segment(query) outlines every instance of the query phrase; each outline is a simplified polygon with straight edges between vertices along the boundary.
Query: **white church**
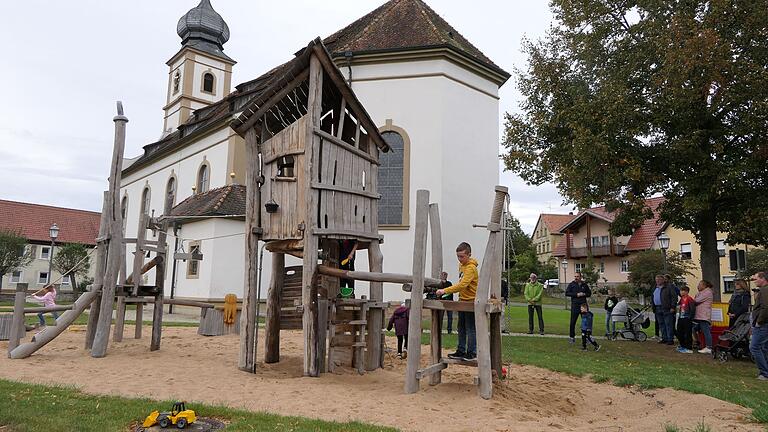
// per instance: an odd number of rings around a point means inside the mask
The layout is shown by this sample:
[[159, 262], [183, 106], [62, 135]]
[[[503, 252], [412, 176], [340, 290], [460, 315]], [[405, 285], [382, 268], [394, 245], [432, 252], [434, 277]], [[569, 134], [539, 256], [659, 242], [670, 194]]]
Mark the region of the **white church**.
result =
[[[499, 182], [499, 88], [510, 77], [421, 0], [392, 0], [324, 39], [323, 43], [393, 151], [382, 154], [378, 180], [380, 229], [385, 272], [412, 273], [415, 198], [417, 189], [428, 189], [440, 208], [446, 268], [450, 280], [458, 278], [454, 246], [465, 240], [473, 246], [473, 255], [481, 259], [488, 232], [471, 226], [488, 222], [494, 187]], [[182, 48], [168, 60], [169, 72], [162, 139], [145, 146], [143, 154], [123, 162], [121, 193], [126, 237], [136, 236], [140, 214], [173, 215], [176, 225], [168, 233], [170, 250], [201, 253], [203, 260], [176, 261], [167, 265], [166, 296], [220, 302], [228, 292], [242, 298], [245, 282], [245, 142], [229, 125], [259, 90], [280, 70], [279, 66], [254, 79], [232, 87], [232, 72], [236, 61], [223, 51], [230, 34], [227, 24], [207, 0], [203, 0], [179, 19], [177, 29]], [[270, 278], [270, 252], [264, 251], [262, 282], [264, 297]], [[385, 300], [405, 299], [400, 286], [385, 284]], [[357, 252], [356, 269], [367, 270], [366, 251]], [[175, 197], [172, 208], [165, 208], [165, 196], [170, 192]], [[360, 282], [355, 295], [367, 295], [367, 287]], [[302, 264], [299, 260], [286, 257], [286, 266]]]

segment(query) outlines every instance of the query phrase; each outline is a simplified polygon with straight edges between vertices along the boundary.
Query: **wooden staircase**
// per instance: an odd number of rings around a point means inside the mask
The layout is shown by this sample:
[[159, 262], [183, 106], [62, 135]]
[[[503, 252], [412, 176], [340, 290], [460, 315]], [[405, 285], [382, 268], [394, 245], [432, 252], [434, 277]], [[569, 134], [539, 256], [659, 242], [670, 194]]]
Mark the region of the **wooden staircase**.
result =
[[364, 299], [348, 299], [336, 298], [329, 301], [328, 346], [328, 355], [327, 364], [328, 372], [333, 372], [339, 366], [350, 366], [357, 370], [360, 375], [365, 372], [364, 359], [366, 346], [367, 318], [370, 300]]

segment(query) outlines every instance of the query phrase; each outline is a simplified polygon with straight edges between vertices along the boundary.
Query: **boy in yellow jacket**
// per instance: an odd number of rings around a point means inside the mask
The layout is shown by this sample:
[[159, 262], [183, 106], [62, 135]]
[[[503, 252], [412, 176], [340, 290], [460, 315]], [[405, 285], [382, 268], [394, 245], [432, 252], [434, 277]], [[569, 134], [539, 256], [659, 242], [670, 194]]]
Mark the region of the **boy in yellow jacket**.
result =
[[[461, 242], [456, 249], [457, 258], [459, 262], [459, 273], [460, 279], [458, 283], [447, 288], [436, 290], [437, 297], [447, 294], [459, 293], [459, 301], [474, 301], [478, 284], [477, 260], [471, 257], [471, 246], [465, 242]], [[448, 355], [449, 358], [471, 361], [476, 359], [476, 332], [474, 314], [473, 312], [458, 312], [458, 344], [456, 352]]]

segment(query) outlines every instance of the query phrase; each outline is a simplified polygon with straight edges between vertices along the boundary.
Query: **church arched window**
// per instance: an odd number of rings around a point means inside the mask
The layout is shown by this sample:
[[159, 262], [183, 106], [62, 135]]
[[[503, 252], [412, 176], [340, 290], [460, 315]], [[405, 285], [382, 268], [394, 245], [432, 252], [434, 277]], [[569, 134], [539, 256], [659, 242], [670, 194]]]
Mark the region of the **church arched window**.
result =
[[[173, 197], [170, 201], [170, 206], [164, 208], [164, 214], [169, 214], [172, 208], [175, 203], [176, 195], [176, 178], [172, 175], [168, 180], [166, 190], [166, 195], [165, 199], [167, 200], [167, 196], [170, 194]], [[164, 201], [164, 207], [168, 202], [169, 201]]]
[[141, 209], [140, 207], [141, 214], [149, 214], [150, 208], [151, 193], [150, 190], [149, 186], [146, 186], [143, 191], [142, 194], [141, 205]]
[[391, 121], [387, 121], [387, 125], [381, 129], [381, 135], [391, 148], [389, 152], [380, 154], [378, 176], [378, 191], [381, 196], [378, 207], [379, 219], [379, 224], [383, 226], [408, 226], [409, 170], [409, 162], [410, 144], [408, 136], [403, 129], [392, 126]]
[[208, 164], [204, 162], [201, 166], [198, 172], [197, 185], [196, 183], [197, 189], [197, 193], [203, 193], [209, 191], [210, 177], [210, 168]]
[[207, 72], [203, 74], [203, 78], [202, 89], [204, 92], [210, 93], [214, 93], [214, 83], [215, 79], [213, 74], [209, 72]]

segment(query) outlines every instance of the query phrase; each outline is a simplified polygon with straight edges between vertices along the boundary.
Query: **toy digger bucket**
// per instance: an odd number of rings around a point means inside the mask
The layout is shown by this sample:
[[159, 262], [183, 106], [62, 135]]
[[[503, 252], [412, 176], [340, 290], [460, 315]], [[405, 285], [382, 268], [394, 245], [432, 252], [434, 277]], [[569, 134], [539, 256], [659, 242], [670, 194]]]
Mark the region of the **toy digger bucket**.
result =
[[150, 427], [156, 424], [158, 416], [159, 416], [159, 411], [155, 410], [156, 411], [151, 412], [144, 421], [142, 425], [145, 428]]
[[348, 287], [340, 287], [340, 293], [343, 298], [349, 298], [354, 292], [354, 288]]

